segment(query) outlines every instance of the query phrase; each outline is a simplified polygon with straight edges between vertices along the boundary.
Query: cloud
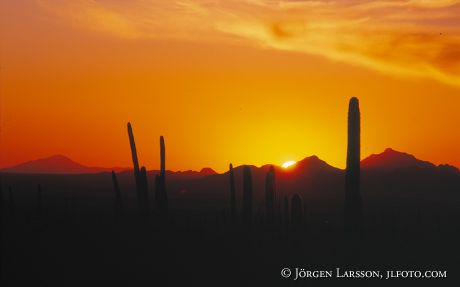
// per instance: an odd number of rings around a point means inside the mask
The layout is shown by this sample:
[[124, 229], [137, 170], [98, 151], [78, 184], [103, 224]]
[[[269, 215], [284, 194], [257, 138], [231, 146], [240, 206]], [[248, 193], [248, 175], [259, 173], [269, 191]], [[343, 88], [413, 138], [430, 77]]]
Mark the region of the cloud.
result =
[[127, 38], [187, 39], [193, 41], [238, 41], [270, 49], [301, 52], [365, 67], [389, 74], [408, 77], [429, 78], [460, 87], [460, 13], [460, 1], [452, 0], [379, 0], [375, 1], [361, 0], [289, 0], [282, 1], [270, 0], [133, 0], [129, 1], [113, 0], [96, 1], [92, 0], [39, 0], [41, 6], [65, 20], [82, 27]]

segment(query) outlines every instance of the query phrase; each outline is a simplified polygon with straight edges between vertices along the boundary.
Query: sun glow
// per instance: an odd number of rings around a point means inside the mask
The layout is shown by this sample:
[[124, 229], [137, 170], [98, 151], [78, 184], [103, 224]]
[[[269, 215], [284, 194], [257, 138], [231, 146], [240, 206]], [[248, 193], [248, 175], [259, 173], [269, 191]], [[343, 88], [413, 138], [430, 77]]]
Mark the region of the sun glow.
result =
[[296, 161], [291, 160], [291, 161], [284, 162], [282, 165], [282, 167], [286, 169], [296, 164]]

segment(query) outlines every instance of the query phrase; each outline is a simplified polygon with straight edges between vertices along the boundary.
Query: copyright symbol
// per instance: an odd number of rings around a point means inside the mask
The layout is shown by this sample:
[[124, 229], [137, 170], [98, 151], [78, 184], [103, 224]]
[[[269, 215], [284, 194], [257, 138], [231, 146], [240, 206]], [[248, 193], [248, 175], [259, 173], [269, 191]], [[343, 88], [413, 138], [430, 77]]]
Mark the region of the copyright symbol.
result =
[[289, 278], [291, 275], [291, 270], [288, 268], [283, 268], [281, 271], [281, 276], [285, 278]]

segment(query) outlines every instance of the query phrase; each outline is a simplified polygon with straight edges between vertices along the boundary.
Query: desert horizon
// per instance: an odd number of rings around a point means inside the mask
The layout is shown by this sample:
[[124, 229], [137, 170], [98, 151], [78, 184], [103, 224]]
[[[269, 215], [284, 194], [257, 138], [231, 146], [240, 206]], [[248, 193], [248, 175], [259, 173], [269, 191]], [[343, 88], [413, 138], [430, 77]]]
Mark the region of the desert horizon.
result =
[[[109, 172], [128, 172], [132, 171], [132, 167], [95, 167], [83, 165], [75, 161], [64, 155], [52, 155], [48, 157], [39, 158], [16, 164], [16, 165], [0, 169], [0, 172], [7, 173], [51, 173], [64, 174], [68, 173], [79, 174]], [[393, 148], [387, 147], [382, 152], [366, 156], [361, 160], [361, 164], [365, 163], [363, 168], [367, 168], [367, 162], [375, 159], [385, 161], [384, 156], [388, 155], [387, 160], [394, 156], [395, 163], [396, 165], [399, 157], [403, 156], [407, 160], [423, 162], [434, 167], [439, 166], [453, 169], [459, 171], [458, 167], [444, 163], [437, 165], [425, 160], [421, 160], [409, 153], [394, 150]], [[281, 169], [282, 168], [287, 172], [296, 168], [296, 164], [310, 158], [317, 158], [322, 161], [324, 161], [315, 155], [308, 155], [299, 160], [293, 160], [279, 164], [267, 163], [257, 166], [250, 164], [242, 164], [235, 167], [239, 167], [247, 165], [262, 168], [268, 166], [274, 166]], [[209, 166], [205, 166], [197, 170], [188, 169], [182, 170], [172, 170], [168, 169], [165, 171], [174, 173], [187, 172], [203, 172], [213, 174], [225, 174], [229, 170], [217, 171]], [[149, 169], [147, 166], [147, 171], [152, 172], [158, 172], [160, 169]], [[330, 165], [332, 167], [343, 170], [343, 168], [337, 167]], [[283, 167], [287, 162], [290, 166]], [[401, 168], [407, 168], [406, 165]], [[324, 162], [329, 165], [325, 160]]]

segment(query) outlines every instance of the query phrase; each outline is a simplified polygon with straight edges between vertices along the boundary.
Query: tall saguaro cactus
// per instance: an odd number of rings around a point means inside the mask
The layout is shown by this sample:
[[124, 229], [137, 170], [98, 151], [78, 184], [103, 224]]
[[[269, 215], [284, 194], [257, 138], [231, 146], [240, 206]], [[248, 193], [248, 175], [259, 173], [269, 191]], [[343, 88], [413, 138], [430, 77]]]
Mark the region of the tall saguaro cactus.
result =
[[350, 98], [348, 116], [348, 136], [347, 159], [345, 181], [345, 227], [347, 231], [355, 232], [360, 230], [362, 226], [362, 206], [360, 190], [360, 116], [359, 101], [356, 97]]
[[140, 170], [140, 175], [139, 173], [140, 178], [140, 182], [141, 186], [140, 191], [141, 189], [141, 196], [143, 205], [147, 204], [148, 207], [148, 188], [147, 171], [145, 166], [142, 166]]
[[244, 166], [243, 173], [243, 209], [242, 214], [244, 222], [249, 225], [252, 223], [253, 201], [253, 196], [252, 175], [251, 170], [249, 166]]
[[136, 145], [132, 128], [130, 121], [127, 125], [130, 145], [132, 157], [134, 172], [136, 190], [139, 201], [141, 200], [141, 191], [140, 193], [141, 188], [140, 175], [140, 171], [138, 157], [137, 152]]
[[128, 122], [128, 134], [130, 143], [134, 172], [136, 190], [139, 202], [140, 209], [143, 216], [148, 217], [149, 215], [148, 190], [147, 175], [145, 167], [139, 168], [139, 163], [135, 141], [131, 123]]
[[166, 175], [165, 164], [166, 158], [165, 144], [163, 136], [160, 136], [160, 162], [161, 160], [160, 169], [160, 173], [155, 176], [155, 188], [156, 186], [155, 195], [155, 203], [156, 209], [161, 217], [167, 216], [168, 212], [168, 200], [166, 186]]
[[265, 189], [266, 211], [267, 221], [269, 224], [273, 224], [275, 220], [275, 170], [273, 166], [271, 166], [268, 171], [266, 176], [265, 185]]
[[236, 220], [236, 195], [235, 182], [234, 175], [233, 166], [230, 162], [229, 168], [229, 172], [230, 188], [230, 209], [231, 219], [234, 223]]
[[165, 144], [164, 137], [162, 136], [160, 136], [160, 172], [160, 176], [165, 177], [165, 165], [166, 157]]

